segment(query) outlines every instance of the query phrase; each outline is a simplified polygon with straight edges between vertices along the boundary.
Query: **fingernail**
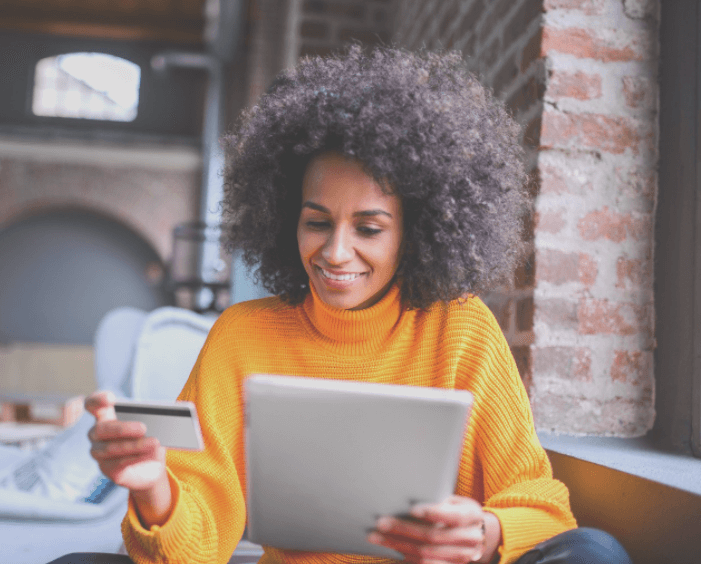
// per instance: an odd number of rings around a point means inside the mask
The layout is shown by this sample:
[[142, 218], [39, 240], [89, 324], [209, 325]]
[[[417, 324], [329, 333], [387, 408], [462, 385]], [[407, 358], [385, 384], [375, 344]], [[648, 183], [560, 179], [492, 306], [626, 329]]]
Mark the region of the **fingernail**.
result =
[[378, 534], [373, 532], [369, 534], [367, 538], [368, 542], [375, 544], [380, 544], [382, 539], [381, 535]]
[[378, 519], [376, 523], [376, 528], [381, 531], [386, 531], [390, 529], [393, 523], [392, 519], [387, 517], [383, 517], [379, 519]]
[[427, 506], [424, 504], [419, 504], [412, 506], [410, 510], [410, 514], [415, 517], [420, 518], [425, 516], [427, 511]]

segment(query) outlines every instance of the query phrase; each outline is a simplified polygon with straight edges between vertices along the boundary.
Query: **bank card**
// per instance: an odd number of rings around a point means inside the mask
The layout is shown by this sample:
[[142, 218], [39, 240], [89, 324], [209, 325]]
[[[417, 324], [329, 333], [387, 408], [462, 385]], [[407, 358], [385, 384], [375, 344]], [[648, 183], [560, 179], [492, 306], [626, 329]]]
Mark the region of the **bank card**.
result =
[[204, 445], [196, 409], [194, 403], [182, 401], [172, 402], [138, 401], [121, 399], [114, 403], [114, 407], [117, 419], [121, 421], [140, 421], [147, 427], [146, 437], [156, 437], [163, 447], [174, 449], [193, 450], [200, 451], [204, 449]]

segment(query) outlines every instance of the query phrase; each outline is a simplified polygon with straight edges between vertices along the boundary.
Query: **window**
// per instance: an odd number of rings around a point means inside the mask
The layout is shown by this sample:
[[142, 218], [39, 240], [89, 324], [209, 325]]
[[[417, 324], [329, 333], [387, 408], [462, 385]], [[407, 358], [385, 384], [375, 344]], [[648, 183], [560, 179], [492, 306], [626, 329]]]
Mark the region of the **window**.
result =
[[115, 121], [133, 121], [137, 114], [141, 70], [138, 65], [124, 59], [107, 54], [82, 52], [67, 54], [44, 58], [37, 63], [35, 69], [32, 102], [32, 110], [34, 115]]
[[176, 143], [196, 146], [200, 145], [207, 73], [196, 69], [169, 68], [163, 71], [155, 71], [150, 63], [156, 55], [180, 49], [178, 45], [162, 42], [155, 42], [42, 35], [5, 31], [0, 30], [0, 76], [8, 79], [0, 81], [0, 135], [34, 136], [44, 139], [92, 139], [116, 142]]
[[662, 2], [660, 37], [660, 162], [655, 241], [655, 289], [657, 346], [655, 356], [657, 418], [652, 434], [667, 448], [701, 455], [701, 121], [701, 8], [696, 0], [680, 0], [676, 2]]

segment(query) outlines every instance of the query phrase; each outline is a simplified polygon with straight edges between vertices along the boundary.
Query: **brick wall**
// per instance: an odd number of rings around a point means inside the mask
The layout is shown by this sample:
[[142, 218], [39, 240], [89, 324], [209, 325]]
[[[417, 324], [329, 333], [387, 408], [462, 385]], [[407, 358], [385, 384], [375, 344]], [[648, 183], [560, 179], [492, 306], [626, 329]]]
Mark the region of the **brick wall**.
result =
[[298, 56], [323, 55], [335, 50], [354, 40], [366, 45], [389, 42], [391, 35], [392, 12], [391, 0], [297, 0], [300, 12], [298, 22]]
[[[243, 49], [247, 76], [246, 80], [247, 84], [246, 94], [240, 101], [244, 103], [232, 109], [232, 118], [236, 118], [242, 107], [254, 105], [259, 97], [267, 88], [275, 76], [288, 63], [286, 52], [290, 46], [290, 39], [287, 29], [290, 13], [295, 7], [295, 3], [299, 0], [250, 0], [248, 4], [247, 24]], [[229, 90], [238, 90], [241, 86], [241, 82], [235, 73], [231, 78]]]
[[[455, 49], [461, 51], [470, 70], [505, 103], [509, 111], [523, 127], [522, 138], [527, 166], [534, 179], [532, 185], [534, 194], [537, 187], [535, 183], [539, 134], [543, 104], [542, 96], [544, 88], [545, 66], [540, 56], [542, 0], [432, 0], [403, 0], [396, 3], [395, 39], [400, 45], [410, 49]], [[530, 387], [531, 375], [531, 345], [534, 341], [533, 324], [534, 305], [533, 294], [535, 280], [534, 269], [532, 220], [525, 225], [524, 237], [529, 246], [528, 259], [502, 288], [483, 297], [496, 316], [509, 342], [525, 383]]]
[[395, 3], [395, 39], [407, 48], [459, 49], [471, 70], [501, 99], [521, 124], [536, 213], [524, 236], [533, 249], [529, 260], [515, 274], [513, 283], [485, 297], [505, 332], [528, 389], [538, 428], [561, 432], [637, 436], [650, 429], [654, 415], [653, 350], [654, 346], [653, 259], [653, 217], [657, 184], [657, 68], [659, 0], [401, 0]]
[[651, 427], [654, 416], [654, 378], [653, 227], [657, 176], [657, 81], [659, 2], [655, 0], [545, 0], [541, 52], [547, 68], [538, 168], [542, 180], [537, 201], [534, 371], [531, 393], [535, 416], [541, 427], [561, 431], [640, 436]]
[[149, 149], [127, 151], [120, 147], [102, 148], [86, 145], [65, 143], [59, 148], [53, 143], [36, 143], [26, 147], [14, 141], [0, 141], [0, 229], [28, 214], [49, 209], [83, 209], [111, 217], [141, 236], [156, 250], [164, 262], [171, 258], [172, 230], [177, 223], [195, 219], [197, 215], [200, 182], [199, 157], [188, 152], [176, 152], [172, 155], [156, 148], [151, 154], [152, 164], [148, 165]]

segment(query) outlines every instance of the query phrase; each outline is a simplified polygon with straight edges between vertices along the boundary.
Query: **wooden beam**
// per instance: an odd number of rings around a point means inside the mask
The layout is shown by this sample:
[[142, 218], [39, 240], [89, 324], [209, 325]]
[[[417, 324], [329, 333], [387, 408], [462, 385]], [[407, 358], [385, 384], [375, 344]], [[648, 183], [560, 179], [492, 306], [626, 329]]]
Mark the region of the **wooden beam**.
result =
[[204, 12], [205, 0], [187, 0], [183, 1], [169, 0], [133, 0], [129, 2], [118, 1], [70, 0], [3, 0], [2, 12], [5, 16], [35, 19], [33, 18], [64, 20], [74, 20], [87, 19], [91, 21], [100, 22], [116, 18], [137, 19], [152, 19], [158, 17], [185, 21], [202, 19]]
[[202, 28], [193, 26], [187, 29], [174, 27], [158, 27], [151, 25], [136, 24], [126, 25], [68, 21], [34, 20], [0, 16], [0, 29], [74, 37], [83, 37], [107, 39], [132, 40], [147, 40], [160, 41], [191, 45], [203, 43]]

